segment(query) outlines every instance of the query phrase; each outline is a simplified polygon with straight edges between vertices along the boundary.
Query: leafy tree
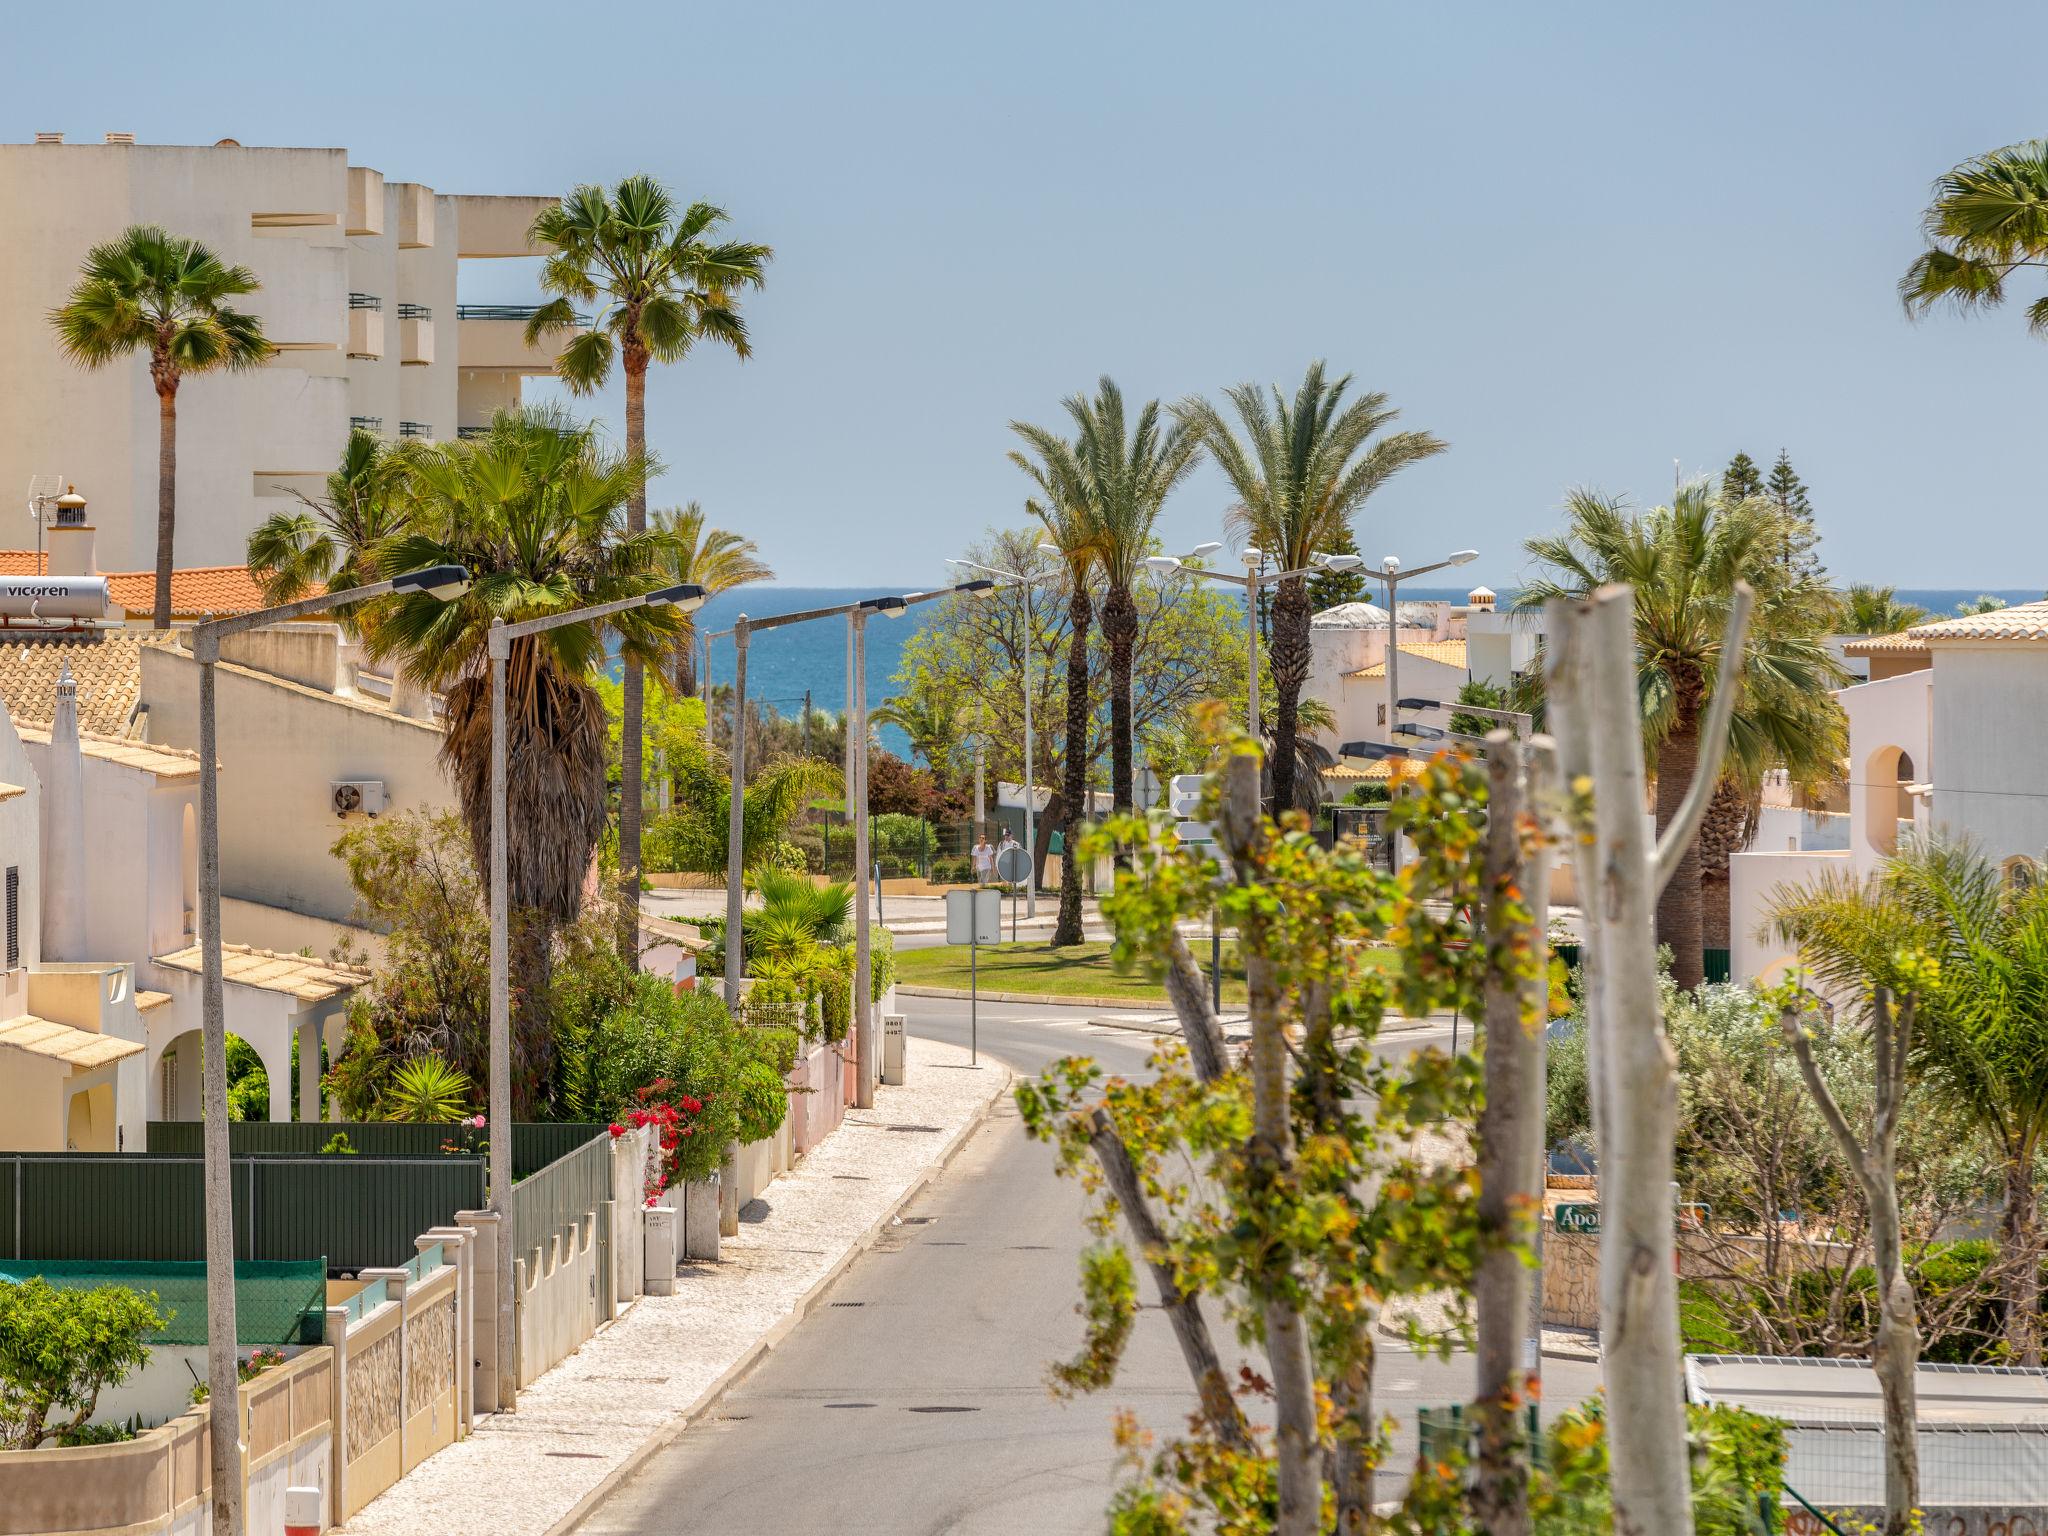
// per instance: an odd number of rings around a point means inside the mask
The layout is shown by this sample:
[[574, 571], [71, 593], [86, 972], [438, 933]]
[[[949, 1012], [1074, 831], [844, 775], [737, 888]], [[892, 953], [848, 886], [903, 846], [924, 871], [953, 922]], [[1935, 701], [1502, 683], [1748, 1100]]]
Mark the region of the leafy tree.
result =
[[55, 1287], [39, 1275], [16, 1281], [0, 1280], [0, 1450], [33, 1450], [47, 1440], [62, 1440], [83, 1427], [95, 1412], [101, 1392], [126, 1380], [150, 1355], [144, 1339], [165, 1327], [166, 1319], [158, 1313], [156, 1292], [141, 1293], [122, 1285], [81, 1288]]
[[[454, 782], [477, 869], [489, 868], [491, 709], [487, 638], [493, 618], [515, 621], [647, 594], [665, 585], [666, 535], [626, 530], [622, 511], [643, 477], [640, 461], [602, 448], [592, 430], [551, 411], [501, 414], [483, 438], [434, 445], [414, 464], [415, 525], [381, 549], [385, 572], [459, 563], [473, 574], [467, 594], [446, 604], [424, 593], [395, 594], [372, 603], [359, 619], [370, 656], [393, 659], [446, 698], [447, 731], [440, 755]], [[546, 1016], [553, 933], [583, 911], [587, 878], [607, 817], [606, 720], [595, 684], [614, 638], [626, 657], [658, 657], [677, 631], [673, 608], [655, 605], [515, 639], [506, 671], [507, 839], [517, 1031], [530, 1068], [526, 1089], [546, 1094], [554, 1078]], [[639, 719], [631, 717], [626, 739], [637, 746]]]
[[[650, 845], [657, 867], [705, 874], [724, 875], [729, 844], [730, 773], [723, 756], [699, 747], [668, 759], [675, 788], [674, 809], [650, 824]], [[770, 765], [742, 789], [742, 868], [750, 872], [779, 864], [800, 867], [801, 857], [787, 842], [789, 832], [803, 819], [815, 798], [844, 793], [839, 767], [813, 759], [791, 758]]]
[[[1505, 710], [1509, 708], [1507, 691], [1504, 687], [1475, 678], [1468, 678], [1460, 687], [1455, 700], [1457, 704], [1495, 710]], [[1454, 733], [1482, 737], [1499, 727], [1499, 723], [1480, 715], [1452, 713], [1446, 727]]]
[[1762, 473], [1747, 453], [1738, 451], [1728, 464], [1721, 477], [1720, 492], [1722, 501], [1729, 504], [1753, 497], [1762, 497], [1765, 489]]
[[231, 307], [227, 301], [257, 291], [261, 284], [248, 268], [226, 264], [206, 246], [153, 225], [134, 225], [115, 240], [92, 248], [66, 301], [49, 315], [66, 357], [87, 369], [97, 369], [136, 352], [146, 352], [159, 409], [158, 525], [153, 628], [169, 629], [176, 518], [176, 429], [178, 392], [186, 376], [218, 371], [238, 371], [259, 366], [274, 351], [255, 316]]
[[1867, 881], [1825, 876], [1779, 896], [1769, 915], [1825, 992], [1870, 1007], [1878, 989], [1919, 997], [1910, 1058], [1917, 1078], [1955, 1122], [1989, 1134], [2003, 1163], [2005, 1203], [2001, 1240], [2007, 1260], [2006, 1338], [2015, 1361], [2039, 1365], [2042, 1237], [2036, 1172], [2048, 1133], [2048, 888], [2037, 881], [2007, 883], [1999, 867], [1966, 842], [1912, 838]]
[[[707, 524], [700, 504], [694, 501], [679, 509], [657, 510], [652, 515], [654, 528], [671, 540], [663, 559], [670, 583], [700, 585], [709, 597], [744, 585], [775, 580], [775, 572], [760, 557], [755, 541]], [[697, 634], [693, 615], [681, 615], [682, 624], [671, 647], [667, 675], [673, 692], [686, 697], [698, 693], [695, 646]]]
[[[1446, 451], [1448, 444], [1428, 432], [1387, 432], [1400, 415], [1378, 391], [1345, 403], [1352, 376], [1326, 380], [1322, 361], [1309, 368], [1291, 403], [1274, 387], [1269, 393], [1248, 382], [1227, 391], [1242, 437], [1208, 401], [1191, 397], [1176, 408], [1229, 480], [1239, 500], [1230, 514], [1236, 527], [1283, 570], [1306, 570], [1317, 552], [1334, 552], [1338, 542], [1355, 535], [1354, 520], [1369, 497], [1404, 467]], [[1272, 777], [1276, 806], [1296, 804], [1294, 785], [1299, 702], [1310, 664], [1311, 597], [1305, 576], [1281, 581], [1272, 613], [1270, 656], [1276, 704]]]
[[[2048, 267], [2048, 227], [2040, 213], [2048, 198], [2048, 140], [2034, 139], [1974, 157], [1938, 178], [1921, 222], [1928, 248], [1913, 260], [1899, 284], [1899, 297], [1909, 317], [1919, 318], [1944, 304], [1960, 311], [1997, 308], [2005, 302], [2007, 279], [2024, 269]], [[2048, 335], [2048, 296], [2027, 306], [2028, 328], [2036, 336]]]
[[[634, 537], [647, 530], [645, 380], [650, 364], [680, 362], [702, 340], [720, 344], [744, 360], [752, 350], [737, 295], [760, 286], [773, 250], [765, 245], [715, 239], [728, 216], [714, 205], [700, 201], [680, 210], [660, 181], [635, 174], [610, 189], [582, 184], [533, 221], [530, 242], [551, 251], [541, 270], [541, 287], [558, 297], [540, 307], [526, 324], [528, 343], [565, 330], [577, 332], [563, 348], [555, 370], [573, 392], [590, 393], [605, 385], [616, 360], [625, 377], [625, 463], [633, 472], [624, 530]], [[624, 659], [620, 829], [621, 955], [637, 950], [636, 918], [641, 869], [643, 657], [628, 651]], [[593, 324], [581, 330], [576, 303], [605, 305]]]
[[[1371, 580], [1363, 569], [1341, 570], [1320, 569], [1307, 581], [1312, 614], [1345, 604], [1369, 599]], [[1319, 547], [1323, 553], [1360, 555], [1355, 536], [1348, 522], [1339, 531]]]
[[1841, 596], [1835, 623], [1839, 633], [1858, 635], [1882, 635], [1896, 633], [1929, 620], [1931, 616], [1925, 609], [1898, 601], [1894, 587], [1852, 583]]
[[1818, 578], [1823, 573], [1817, 552], [1819, 537], [1814, 521], [1808, 490], [1791, 465], [1788, 452], [1781, 449], [1765, 487], [1765, 497], [1777, 510], [1780, 521], [1780, 554], [1784, 563], [1807, 577]]
[[[1517, 599], [1518, 608], [1538, 608], [1551, 597], [1583, 598], [1601, 586], [1624, 581], [1633, 586], [1638, 675], [1646, 753], [1654, 766], [1657, 828], [1660, 834], [1672, 823], [1701, 754], [1699, 733], [1714, 684], [1727, 614], [1738, 583], [1746, 581], [1758, 595], [1746, 642], [1742, 686], [1729, 726], [1729, 762], [1754, 783], [1770, 765], [1784, 765], [1802, 779], [1832, 772], [1846, 729], [1829, 691], [1847, 679], [1823, 641], [1834, 607], [1825, 585], [1779, 561], [1783, 530], [1774, 507], [1752, 500], [1724, 506], [1702, 481], [1682, 487], [1673, 504], [1637, 514], [1623, 501], [1580, 489], [1567, 498], [1567, 530], [1527, 541], [1525, 548], [1541, 568]], [[1703, 898], [1697, 837], [1657, 901], [1657, 937], [1674, 950], [1673, 974], [1688, 991], [1702, 981]]]

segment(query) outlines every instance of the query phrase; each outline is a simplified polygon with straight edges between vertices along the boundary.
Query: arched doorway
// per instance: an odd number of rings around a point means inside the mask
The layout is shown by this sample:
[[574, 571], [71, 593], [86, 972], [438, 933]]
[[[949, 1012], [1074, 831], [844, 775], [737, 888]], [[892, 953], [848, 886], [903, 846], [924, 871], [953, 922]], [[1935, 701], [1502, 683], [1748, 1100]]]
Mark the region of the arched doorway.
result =
[[1907, 787], [1914, 781], [1915, 771], [1911, 756], [1901, 749], [1890, 746], [1878, 749], [1867, 761], [1864, 775], [1865, 801], [1865, 839], [1880, 856], [1889, 857], [1897, 851], [1902, 825], [1909, 829], [1913, 821], [1913, 803]]
[[[190, 1029], [169, 1040], [155, 1060], [149, 1094], [152, 1120], [200, 1120], [203, 1116], [203, 1044], [200, 1030]], [[230, 1120], [269, 1121], [277, 1097], [271, 1084], [288, 1084], [289, 1058], [276, 1064], [265, 1059], [252, 1044], [231, 1031], [227, 1037]]]

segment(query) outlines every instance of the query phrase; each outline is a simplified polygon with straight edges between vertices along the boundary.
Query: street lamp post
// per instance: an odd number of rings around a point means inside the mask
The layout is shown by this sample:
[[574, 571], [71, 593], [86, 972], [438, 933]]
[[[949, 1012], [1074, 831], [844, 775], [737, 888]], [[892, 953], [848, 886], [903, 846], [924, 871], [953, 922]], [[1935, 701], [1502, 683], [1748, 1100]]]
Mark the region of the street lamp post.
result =
[[399, 591], [426, 591], [446, 601], [465, 592], [470, 577], [460, 565], [445, 565], [405, 573], [390, 579], [195, 625], [190, 632], [191, 653], [199, 667], [199, 910], [197, 917], [202, 958], [203, 1140], [210, 1450], [213, 1526], [216, 1536], [242, 1536], [243, 1518], [230, 1138], [227, 1100], [223, 961], [221, 944], [216, 675], [221, 639], [271, 623], [306, 616]]
[[[1478, 550], [1459, 550], [1444, 559], [1404, 572], [1397, 557], [1390, 555], [1384, 557], [1377, 573], [1385, 585], [1387, 597], [1387, 742], [1395, 743], [1399, 732], [1398, 645], [1398, 587], [1401, 582], [1446, 569], [1465, 565], [1478, 558]], [[1398, 872], [1400, 864], [1400, 831], [1389, 821], [1388, 844], [1391, 870]]]
[[489, 1183], [488, 1207], [497, 1217], [497, 1255], [494, 1317], [499, 1411], [512, 1411], [516, 1405], [513, 1266], [514, 1254], [509, 1197], [513, 1181], [513, 1123], [509, 1007], [508, 750], [505, 715], [507, 666], [513, 641], [571, 624], [590, 621], [645, 606], [672, 605], [686, 612], [701, 606], [706, 594], [700, 585], [682, 584], [629, 598], [507, 624], [502, 618], [493, 618], [486, 638], [491, 681], [490, 838], [489, 906], [490, 910], [488, 1068]]
[[[1022, 590], [1025, 608], [1025, 629], [1022, 656], [1024, 751], [1023, 794], [1026, 837], [1023, 842], [1031, 865], [1026, 884], [1026, 916], [1035, 919], [1038, 881], [1037, 850], [1035, 835], [1035, 749], [1031, 681], [1031, 661], [1035, 634], [1032, 595], [1036, 582], [1035, 578], [967, 559], [950, 559], [947, 564], [980, 571], [1016, 583]], [[980, 784], [977, 780], [977, 829], [980, 816]]]

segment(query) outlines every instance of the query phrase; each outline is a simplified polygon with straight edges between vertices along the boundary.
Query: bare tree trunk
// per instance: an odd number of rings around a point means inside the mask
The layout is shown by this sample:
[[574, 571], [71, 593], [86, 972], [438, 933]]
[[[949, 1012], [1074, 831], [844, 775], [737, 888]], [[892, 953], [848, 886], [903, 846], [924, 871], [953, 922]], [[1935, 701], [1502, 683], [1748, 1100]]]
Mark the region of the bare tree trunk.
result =
[[1897, 1134], [1906, 1088], [1906, 1069], [1915, 999], [1895, 1007], [1889, 992], [1879, 987], [1873, 997], [1872, 1034], [1875, 1058], [1875, 1100], [1868, 1146], [1859, 1141], [1815, 1063], [1809, 1036], [1800, 1026], [1797, 1009], [1788, 1005], [1780, 1014], [1781, 1027], [1796, 1056], [1804, 1082], [1857, 1179], [1869, 1207], [1880, 1315], [1872, 1362], [1883, 1400], [1886, 1468], [1886, 1536], [1907, 1536], [1915, 1527], [1919, 1493], [1915, 1383], [1920, 1341], [1915, 1294], [1905, 1272], [1896, 1169]]
[[[1656, 901], [1656, 936], [1659, 943], [1672, 946], [1672, 977], [1681, 990], [1695, 990], [1703, 980], [1700, 862], [1696, 837], [1690, 840], [1679, 860], [1676, 873]], [[1667, 832], [1690, 783], [1699, 770], [1699, 736], [1697, 723], [1681, 705], [1679, 721], [1658, 746], [1658, 769], [1655, 790], [1656, 824], [1660, 838]]]
[[1093, 620], [1092, 601], [1083, 575], [1076, 573], [1069, 601], [1070, 638], [1066, 682], [1065, 741], [1061, 792], [1064, 814], [1062, 826], [1063, 846], [1059, 915], [1050, 944], [1055, 947], [1081, 944], [1084, 936], [1082, 916], [1082, 862], [1078, 846], [1080, 829], [1086, 818], [1086, 782], [1089, 721], [1087, 637]]
[[1210, 988], [1186, 942], [1177, 930], [1169, 930], [1165, 990], [1180, 1020], [1195, 1074], [1206, 1083], [1220, 1078], [1228, 1068], [1227, 1048], [1220, 1023], [1212, 1007]]
[[[644, 715], [644, 674], [641, 660], [628, 654], [624, 661], [621, 683], [621, 764], [619, 866], [619, 953], [637, 970], [639, 958], [638, 924], [642, 862]], [[629, 345], [624, 362], [626, 393], [626, 451], [636, 461], [644, 459], [646, 448], [645, 413], [645, 358], [635, 358]], [[647, 525], [647, 499], [644, 473], [638, 475], [627, 508], [627, 527], [630, 534], [644, 533]]]
[[158, 384], [160, 422], [156, 578], [152, 615], [153, 628], [162, 631], [171, 627], [176, 511], [176, 383], [167, 388]]
[[1487, 736], [1489, 789], [1484, 880], [1485, 970], [1484, 1104], [1479, 1123], [1479, 1219], [1483, 1248], [1474, 1284], [1477, 1319], [1477, 1376], [1478, 1466], [1472, 1504], [1481, 1529], [1491, 1536], [1526, 1536], [1529, 1531], [1529, 1451], [1521, 1426], [1521, 1410], [1532, 1399], [1527, 1348], [1533, 1273], [1523, 1258], [1541, 1202], [1541, 1131], [1544, 1097], [1540, 1074], [1541, 997], [1520, 974], [1532, 966], [1542, 975], [1542, 936], [1531, 929], [1522, 848], [1524, 809], [1519, 746], [1512, 732], [1496, 731]]
[[1096, 1109], [1092, 1122], [1091, 1145], [1158, 1290], [1160, 1305], [1171, 1325], [1210, 1426], [1221, 1442], [1241, 1450], [1249, 1447], [1249, 1435], [1200, 1308], [1198, 1295], [1180, 1288], [1167, 1252], [1167, 1241], [1151, 1210], [1135, 1165], [1105, 1109]]
[[1272, 613], [1272, 632], [1269, 657], [1275, 691], [1275, 722], [1270, 769], [1275, 817], [1295, 807], [1298, 769], [1298, 703], [1310, 666], [1310, 626], [1312, 606], [1305, 578], [1296, 577], [1280, 582]]
[[[1272, 1275], [1255, 1277], [1274, 1402], [1278, 1509], [1274, 1536], [1315, 1536], [1321, 1527], [1321, 1506], [1315, 1380], [1306, 1327], [1302, 1315]], [[1247, 955], [1254, 1124], [1244, 1152], [1257, 1183], [1287, 1180], [1294, 1172], [1287, 1076], [1288, 1045], [1280, 1008], [1280, 985], [1271, 963], [1247, 943]], [[1246, 752], [1229, 758], [1223, 803], [1223, 832], [1241, 883], [1250, 880], [1266, 835], [1260, 812], [1259, 759]], [[1265, 1265], [1285, 1264], [1283, 1256], [1266, 1258]]]
[[2035, 1147], [2029, 1142], [2009, 1162], [2006, 1178], [2006, 1201], [2002, 1224], [2002, 1246], [2008, 1268], [2006, 1340], [2014, 1361], [2022, 1365], [2037, 1366], [2041, 1363], [2040, 1286], [2041, 1242], [2039, 1226], [2039, 1201], [2034, 1179]]

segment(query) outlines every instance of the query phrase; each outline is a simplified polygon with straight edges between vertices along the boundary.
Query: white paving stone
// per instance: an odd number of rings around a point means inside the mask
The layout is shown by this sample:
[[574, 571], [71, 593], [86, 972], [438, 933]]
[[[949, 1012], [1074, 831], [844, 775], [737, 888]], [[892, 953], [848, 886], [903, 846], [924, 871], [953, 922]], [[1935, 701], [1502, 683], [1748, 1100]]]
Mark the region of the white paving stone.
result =
[[911, 1038], [908, 1085], [879, 1088], [874, 1111], [848, 1110], [844, 1124], [793, 1171], [774, 1181], [735, 1238], [725, 1240], [719, 1264], [683, 1264], [675, 1296], [644, 1298], [523, 1394], [517, 1413], [480, 1418], [471, 1437], [438, 1453], [341, 1528], [349, 1536], [432, 1531], [438, 1536], [536, 1536], [549, 1530], [647, 1440], [688, 1410], [865, 1237], [912, 1185], [944, 1156], [1010, 1080], [1008, 1070], [991, 1060], [969, 1070], [966, 1049]]

